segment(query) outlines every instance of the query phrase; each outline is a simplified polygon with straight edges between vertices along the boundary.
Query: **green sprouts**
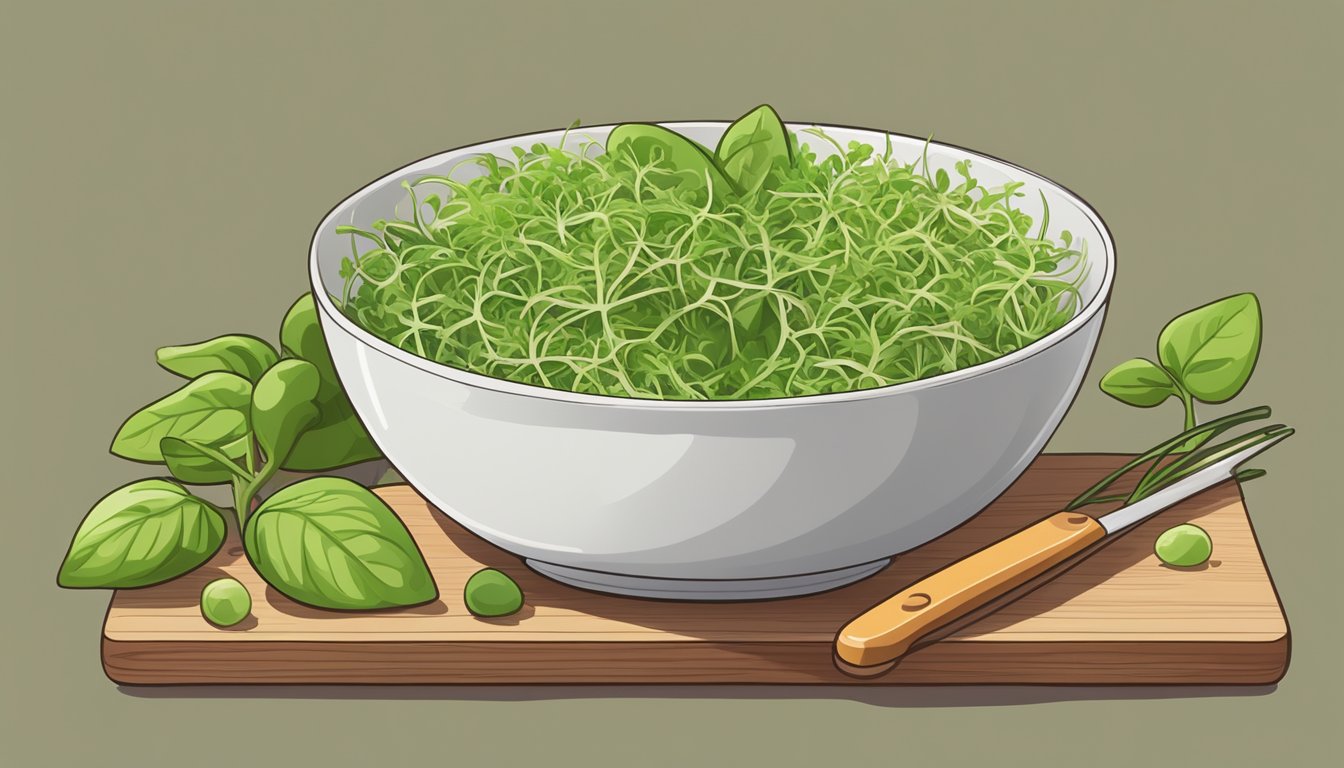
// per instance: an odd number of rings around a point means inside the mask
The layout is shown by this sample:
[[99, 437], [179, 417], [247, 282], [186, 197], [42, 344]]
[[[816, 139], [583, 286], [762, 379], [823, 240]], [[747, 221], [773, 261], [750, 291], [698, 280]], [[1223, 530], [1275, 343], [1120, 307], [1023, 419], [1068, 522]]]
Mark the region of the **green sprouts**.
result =
[[[1293, 434], [1294, 430], [1283, 424], [1274, 424], [1254, 429], [1234, 438], [1210, 445], [1213, 439], [1243, 424], [1266, 418], [1272, 413], [1267, 406], [1259, 406], [1225, 416], [1187, 430], [1157, 445], [1128, 462], [1086, 490], [1067, 505], [1063, 511], [1072, 511], [1091, 504], [1120, 502], [1132, 504], [1247, 448], [1267, 442], [1279, 440]], [[1141, 467], [1145, 468], [1139, 480], [1130, 490], [1120, 493], [1108, 493], [1118, 480]], [[1242, 482], [1264, 474], [1262, 470], [1250, 469], [1233, 474], [1236, 479]]]
[[1047, 237], [1048, 213], [1037, 222], [1014, 206], [1021, 184], [988, 189], [975, 180], [969, 161], [957, 164], [955, 178], [922, 162], [907, 164], [865, 143], [842, 146], [820, 131], [809, 134], [837, 152], [821, 158], [764, 108], [749, 113], [715, 151], [669, 131], [636, 124], [616, 129], [609, 152], [594, 140], [517, 148], [511, 162], [490, 155], [473, 160], [482, 175], [468, 181], [429, 175], [406, 185], [412, 204], [407, 218], [379, 222], [369, 229], [338, 228], [352, 237], [352, 254], [343, 265], [342, 311], [365, 329], [404, 350], [453, 367], [511, 381], [582, 393], [671, 400], [754, 399], [851, 391], [912, 381], [980, 364], [1022, 348], [1065, 324], [1077, 309], [1086, 247], [1062, 232], [1058, 241]]

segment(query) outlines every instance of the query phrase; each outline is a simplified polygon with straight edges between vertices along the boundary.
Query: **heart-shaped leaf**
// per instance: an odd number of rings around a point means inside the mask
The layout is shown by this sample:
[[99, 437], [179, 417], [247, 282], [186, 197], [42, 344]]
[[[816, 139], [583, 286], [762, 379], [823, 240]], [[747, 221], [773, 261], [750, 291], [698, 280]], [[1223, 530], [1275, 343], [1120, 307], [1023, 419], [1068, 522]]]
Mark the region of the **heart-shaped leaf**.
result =
[[1254, 294], [1244, 293], [1231, 296], [1187, 312], [1168, 323], [1159, 336], [1158, 347], [1160, 362], [1187, 391], [1199, 400], [1210, 403], [1220, 403], [1231, 399], [1245, 386], [1257, 362], [1261, 341], [1261, 316], [1259, 302]]
[[356, 610], [416, 605], [437, 599], [437, 590], [423, 558], [403, 523], [381, 499], [364, 487], [342, 478], [318, 477], [287, 486], [268, 498], [256, 511], [246, 526], [245, 549], [257, 572], [276, 589], [297, 602], [321, 608]]
[[774, 168], [792, 164], [792, 151], [787, 130], [778, 114], [769, 105], [762, 105], [732, 123], [722, 136], [715, 150], [715, 154], [726, 175], [734, 181], [743, 193], [751, 193], [760, 188]]
[[165, 480], [150, 479], [135, 482], [114, 491], [98, 502], [80, 525], [58, 575], [58, 584], [71, 588], [130, 588], [148, 586], [175, 578], [196, 568], [208, 560], [223, 544], [226, 524], [219, 512], [207, 502], [191, 494], [179, 485]]

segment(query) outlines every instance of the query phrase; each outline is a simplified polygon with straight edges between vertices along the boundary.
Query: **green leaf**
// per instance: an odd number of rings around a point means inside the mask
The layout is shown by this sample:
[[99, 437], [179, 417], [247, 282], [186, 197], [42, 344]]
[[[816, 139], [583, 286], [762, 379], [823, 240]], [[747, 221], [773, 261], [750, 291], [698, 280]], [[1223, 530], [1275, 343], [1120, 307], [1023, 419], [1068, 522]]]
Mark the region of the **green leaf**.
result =
[[671, 130], [657, 125], [641, 123], [626, 123], [618, 126], [608, 135], [606, 153], [631, 156], [640, 166], [654, 166], [654, 170], [645, 177], [648, 182], [662, 189], [692, 194], [709, 191], [708, 185], [712, 184], [715, 190], [725, 190], [731, 194], [738, 194], [741, 190], [724, 173], [713, 154], [703, 146]]
[[1170, 375], [1158, 365], [1144, 358], [1136, 358], [1121, 363], [1110, 370], [1101, 380], [1100, 387], [1104, 392], [1125, 403], [1140, 407], [1153, 407], [1178, 394], [1178, 390]]
[[310, 293], [306, 293], [293, 304], [286, 314], [281, 324], [280, 335], [282, 349], [286, 356], [306, 360], [317, 368], [321, 379], [317, 399], [321, 403], [334, 399], [342, 393], [317, 316], [316, 304]]
[[730, 125], [721, 138], [715, 150], [715, 154], [726, 175], [745, 193], [754, 192], [762, 186], [773, 169], [780, 166], [786, 167], [792, 163], [792, 153], [787, 130], [778, 114], [769, 105], [763, 105], [748, 113]]
[[1259, 302], [1254, 294], [1244, 293], [1228, 297], [1188, 312], [1172, 320], [1161, 332], [1158, 343], [1159, 360], [1185, 389], [1196, 398], [1206, 403], [1220, 403], [1231, 399], [1244, 387], [1256, 365], [1261, 343], [1261, 316]]
[[308, 361], [316, 367], [320, 377], [317, 401], [320, 419], [302, 434], [284, 461], [283, 468], [298, 471], [317, 471], [339, 467], [376, 458], [381, 455], [355, 414], [335, 372], [317, 316], [316, 306], [311, 294], [303, 294], [290, 309], [283, 320], [280, 335], [283, 349], [286, 355]]
[[59, 572], [58, 583], [66, 588], [130, 588], [148, 586], [175, 578], [200, 566], [219, 549], [225, 539], [225, 523], [219, 512], [207, 502], [189, 493], [179, 485], [165, 480], [150, 479], [135, 482], [113, 491], [95, 505], [80, 526]]
[[368, 435], [360, 421], [351, 413], [348, 417], [328, 424], [327, 409], [321, 408], [322, 415], [317, 423], [302, 433], [282, 465], [283, 469], [295, 471], [320, 471], [347, 466], [381, 457], [381, 452]]
[[195, 378], [209, 372], [234, 373], [253, 382], [257, 381], [264, 371], [276, 362], [278, 355], [272, 346], [260, 338], [244, 335], [226, 335], [191, 345], [162, 347], [156, 351], [156, 358], [159, 365], [171, 372], [187, 378]]
[[163, 462], [160, 444], [164, 437], [177, 437], [212, 446], [221, 446], [234, 442], [248, 433], [247, 410], [250, 404], [252, 384], [236, 374], [212, 372], [195, 379], [177, 391], [146, 406], [128, 418], [118, 431], [111, 444], [111, 452], [126, 459], [149, 462]]
[[271, 586], [295, 601], [320, 608], [360, 610], [416, 605], [437, 599], [437, 588], [420, 552], [402, 522], [383, 501], [366, 488], [343, 478], [321, 477], [303, 481], [279, 490], [262, 504], [247, 523], [244, 546], [255, 569]]
[[[938, 169], [935, 174], [935, 188], [940, 192], [947, 192], [950, 187], [950, 177], [945, 169]], [[1043, 216], [1042, 233], [1046, 225], [1046, 221]]]
[[312, 363], [299, 359], [285, 359], [268, 369], [254, 387], [251, 406], [251, 424], [257, 440], [267, 458], [283, 462], [293, 447], [300, 434], [319, 420], [320, 414], [315, 402], [320, 388], [320, 373]]
[[185, 483], [196, 484], [226, 484], [236, 477], [249, 482], [253, 476], [237, 463], [244, 459], [248, 448], [249, 438], [244, 436], [220, 448], [209, 446], [196, 441], [166, 436], [160, 443], [160, 450], [172, 476]]

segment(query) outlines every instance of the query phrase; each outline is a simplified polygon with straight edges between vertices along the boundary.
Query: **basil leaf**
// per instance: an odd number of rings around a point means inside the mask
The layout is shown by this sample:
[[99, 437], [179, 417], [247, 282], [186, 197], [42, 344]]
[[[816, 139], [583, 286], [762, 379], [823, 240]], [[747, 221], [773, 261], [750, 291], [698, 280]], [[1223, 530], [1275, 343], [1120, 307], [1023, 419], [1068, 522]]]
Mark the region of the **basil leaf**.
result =
[[1169, 374], [1155, 363], [1143, 358], [1136, 358], [1121, 363], [1110, 370], [1100, 381], [1100, 388], [1109, 395], [1128, 404], [1140, 407], [1153, 407], [1178, 394], [1177, 386]]
[[58, 584], [68, 588], [130, 588], [147, 586], [173, 579], [202, 565], [219, 549], [225, 539], [225, 523], [219, 512], [207, 502], [189, 493], [179, 485], [165, 480], [150, 479], [135, 482], [113, 491], [96, 504], [80, 525], [58, 575]]
[[760, 188], [774, 168], [792, 164], [792, 153], [787, 130], [778, 114], [769, 105], [763, 105], [748, 113], [730, 125], [721, 138], [715, 150], [715, 154], [726, 175], [733, 180], [741, 191], [748, 194]]
[[1172, 320], [1161, 332], [1158, 342], [1159, 361], [1191, 395], [1204, 402], [1219, 403], [1229, 400], [1245, 386], [1256, 364], [1261, 344], [1261, 318], [1259, 302], [1254, 294], [1244, 293], [1228, 297], [1188, 312]]
[[612, 130], [608, 137], [606, 148], [608, 154], [628, 156], [641, 166], [653, 166], [644, 178], [651, 184], [665, 190], [676, 190], [683, 194], [710, 193], [709, 184], [715, 189], [735, 194], [742, 192], [724, 173], [713, 154], [703, 146], [673, 131], [658, 125], [639, 123], [624, 123]]
[[196, 484], [217, 484], [228, 483], [235, 477], [249, 482], [253, 476], [237, 463], [245, 458], [250, 438], [246, 435], [220, 448], [216, 448], [195, 441], [166, 436], [160, 443], [160, 450], [172, 476], [185, 483]]
[[282, 489], [264, 501], [246, 525], [245, 549], [255, 569], [272, 586], [294, 601], [321, 608], [358, 610], [417, 605], [437, 599], [438, 593], [427, 565], [404, 525], [384, 502], [366, 488], [343, 478], [323, 477], [305, 480]]
[[259, 445], [269, 460], [283, 461], [293, 447], [299, 435], [306, 429], [318, 421], [320, 414], [315, 402], [320, 386], [320, 375], [314, 364], [298, 359], [287, 359], [277, 363], [267, 370], [254, 387], [251, 405], [251, 425]]
[[316, 367], [321, 379], [316, 400], [320, 419], [299, 437], [283, 464], [284, 469], [303, 471], [320, 471], [378, 458], [381, 454], [356, 416], [337, 378], [317, 316], [316, 306], [311, 294], [305, 294], [296, 301], [283, 319], [280, 336], [285, 355], [308, 361]]
[[320, 405], [342, 398], [343, 394], [326, 346], [325, 340], [318, 320], [315, 302], [310, 294], [304, 294], [292, 306], [282, 321], [280, 336], [282, 348], [286, 356], [305, 360], [317, 368], [320, 378], [320, 383], [317, 399]]
[[191, 345], [162, 347], [156, 351], [156, 359], [159, 365], [171, 372], [187, 378], [195, 378], [209, 372], [222, 372], [233, 373], [254, 382], [279, 358], [276, 352], [265, 340], [245, 335], [226, 335]]
[[173, 393], [146, 406], [128, 418], [118, 431], [111, 444], [111, 453], [135, 461], [163, 462], [160, 444], [164, 437], [177, 437], [215, 446], [226, 445], [248, 434], [247, 410], [250, 404], [252, 385], [248, 380], [234, 374], [215, 372], [204, 374]]
[[383, 455], [366, 432], [362, 424], [353, 414], [333, 423], [328, 423], [328, 407], [320, 407], [321, 415], [317, 423], [302, 433], [282, 464], [283, 469], [295, 471], [321, 471], [343, 467], [379, 458]]

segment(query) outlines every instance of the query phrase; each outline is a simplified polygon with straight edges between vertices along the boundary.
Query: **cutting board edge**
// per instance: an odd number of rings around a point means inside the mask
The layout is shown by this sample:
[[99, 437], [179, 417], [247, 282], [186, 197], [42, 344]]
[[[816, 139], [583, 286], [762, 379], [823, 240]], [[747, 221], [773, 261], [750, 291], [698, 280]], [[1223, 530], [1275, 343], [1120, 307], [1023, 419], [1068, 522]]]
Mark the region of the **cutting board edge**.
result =
[[[1280, 639], [1257, 642], [1200, 641], [1135, 643], [1111, 641], [1036, 643], [995, 643], [995, 656], [986, 660], [982, 642], [939, 643], [912, 654], [895, 671], [879, 678], [859, 679], [845, 675], [833, 667], [826, 648], [816, 643], [735, 643], [727, 650], [717, 643], [669, 641], [650, 643], [571, 643], [559, 648], [548, 642], [457, 642], [409, 641], [400, 643], [271, 641], [213, 645], [205, 655], [198, 643], [102, 640], [102, 664], [105, 675], [116, 684], [137, 686], [310, 684], [355, 685], [718, 685], [749, 684], [816, 685], [1088, 685], [1122, 687], [1140, 685], [1273, 685], [1285, 676], [1291, 661], [1291, 634], [1286, 632]], [[674, 671], [650, 675], [650, 668]], [[675, 674], [676, 669], [694, 669], [690, 674]], [[289, 665], [301, 658], [304, 669]]]

